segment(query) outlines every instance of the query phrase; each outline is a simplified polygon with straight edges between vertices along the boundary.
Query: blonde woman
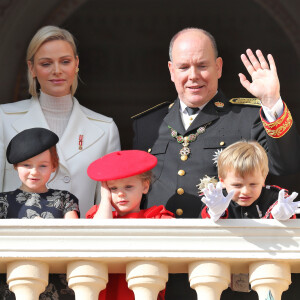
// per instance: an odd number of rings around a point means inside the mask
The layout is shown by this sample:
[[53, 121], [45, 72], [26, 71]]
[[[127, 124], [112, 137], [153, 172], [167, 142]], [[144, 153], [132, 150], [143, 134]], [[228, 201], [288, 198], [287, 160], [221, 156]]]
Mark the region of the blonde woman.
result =
[[27, 56], [29, 91], [33, 98], [17, 102], [0, 105], [0, 159], [1, 163], [0, 174], [0, 193], [13, 190], [20, 186], [20, 181], [12, 165], [7, 162], [5, 156], [5, 150], [10, 140], [22, 130], [34, 127], [41, 127], [49, 129], [57, 134], [59, 138], [57, 149], [60, 160], [59, 168], [55, 177], [49, 184], [49, 188], [67, 190], [76, 196], [79, 200], [80, 215], [84, 217], [88, 209], [100, 200], [100, 189], [95, 181], [91, 180], [87, 175], [87, 168], [90, 163], [104, 155], [120, 149], [120, 141], [117, 127], [112, 119], [92, 111], [80, 105], [78, 101], [74, 96], [78, 82], [79, 60], [75, 43], [72, 35], [67, 30], [54, 26], [44, 26], [34, 35], [27, 49]]

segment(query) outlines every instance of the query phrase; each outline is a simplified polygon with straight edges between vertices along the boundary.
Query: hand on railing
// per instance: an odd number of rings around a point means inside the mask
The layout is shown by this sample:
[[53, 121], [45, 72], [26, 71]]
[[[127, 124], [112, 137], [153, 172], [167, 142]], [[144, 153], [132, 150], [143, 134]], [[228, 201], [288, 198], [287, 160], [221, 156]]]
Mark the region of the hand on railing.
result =
[[217, 221], [220, 218], [227, 208], [233, 196], [235, 191], [231, 190], [226, 197], [223, 195], [222, 188], [222, 183], [218, 182], [215, 188], [212, 183], [209, 183], [207, 188], [203, 189], [204, 197], [201, 199], [203, 203], [205, 203], [208, 208], [208, 212], [210, 216], [213, 221]]
[[298, 193], [294, 192], [289, 196], [285, 198], [285, 190], [280, 190], [278, 196], [278, 202], [274, 207], [271, 212], [272, 215], [274, 219], [280, 220], [282, 221], [290, 219], [294, 214], [300, 213], [300, 208], [299, 210], [300, 205], [300, 201], [296, 202], [292, 202], [298, 195]]

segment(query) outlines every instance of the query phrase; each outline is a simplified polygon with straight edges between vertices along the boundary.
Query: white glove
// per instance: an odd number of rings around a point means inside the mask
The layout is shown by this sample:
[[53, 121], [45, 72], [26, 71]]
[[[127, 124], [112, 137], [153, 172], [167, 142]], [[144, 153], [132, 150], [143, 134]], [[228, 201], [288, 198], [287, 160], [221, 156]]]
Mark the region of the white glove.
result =
[[201, 199], [203, 203], [205, 203], [208, 208], [208, 212], [210, 216], [213, 221], [217, 221], [220, 218], [227, 208], [233, 196], [235, 191], [231, 190], [225, 198], [222, 192], [222, 186], [221, 182], [217, 182], [216, 189], [213, 184], [209, 183], [207, 188], [203, 189], [204, 197]]
[[278, 203], [275, 205], [271, 211], [272, 215], [273, 215], [274, 219], [278, 220], [282, 220], [282, 221], [290, 219], [294, 214], [300, 213], [299, 206], [300, 208], [300, 202], [293, 202], [293, 201], [298, 195], [298, 193], [294, 192], [289, 196], [285, 198], [284, 196], [285, 192], [284, 190], [280, 190], [279, 194], [278, 195]]

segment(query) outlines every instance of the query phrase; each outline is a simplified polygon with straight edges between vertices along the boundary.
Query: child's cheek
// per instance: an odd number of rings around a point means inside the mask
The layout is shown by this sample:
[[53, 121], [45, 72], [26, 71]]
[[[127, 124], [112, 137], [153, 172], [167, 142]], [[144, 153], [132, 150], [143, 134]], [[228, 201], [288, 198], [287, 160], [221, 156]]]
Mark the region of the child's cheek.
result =
[[116, 211], [118, 207], [117, 206], [115, 203], [114, 199], [112, 199], [112, 206]]
[[115, 204], [117, 201], [117, 195], [114, 193], [112, 193], [112, 204], [115, 208]]
[[[239, 195], [240, 194], [239, 190], [235, 189], [235, 192], [232, 199], [234, 201], [238, 201]], [[234, 190], [232, 189], [234, 188], [230, 189], [230, 190]]]

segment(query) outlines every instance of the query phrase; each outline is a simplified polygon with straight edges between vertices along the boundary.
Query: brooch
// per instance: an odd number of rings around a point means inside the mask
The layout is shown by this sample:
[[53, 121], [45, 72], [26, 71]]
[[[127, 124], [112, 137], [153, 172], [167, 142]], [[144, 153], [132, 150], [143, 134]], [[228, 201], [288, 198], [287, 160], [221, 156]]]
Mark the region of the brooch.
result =
[[82, 150], [83, 142], [83, 135], [79, 135], [79, 144], [78, 142], [79, 146], [79, 150]]
[[203, 189], [207, 188], [209, 183], [212, 183], [215, 187], [218, 182], [218, 180], [213, 176], [214, 177], [210, 177], [206, 175], [201, 179], [200, 178], [200, 183], [197, 185], [195, 186], [198, 188], [199, 192], [199, 194], [203, 193]]

